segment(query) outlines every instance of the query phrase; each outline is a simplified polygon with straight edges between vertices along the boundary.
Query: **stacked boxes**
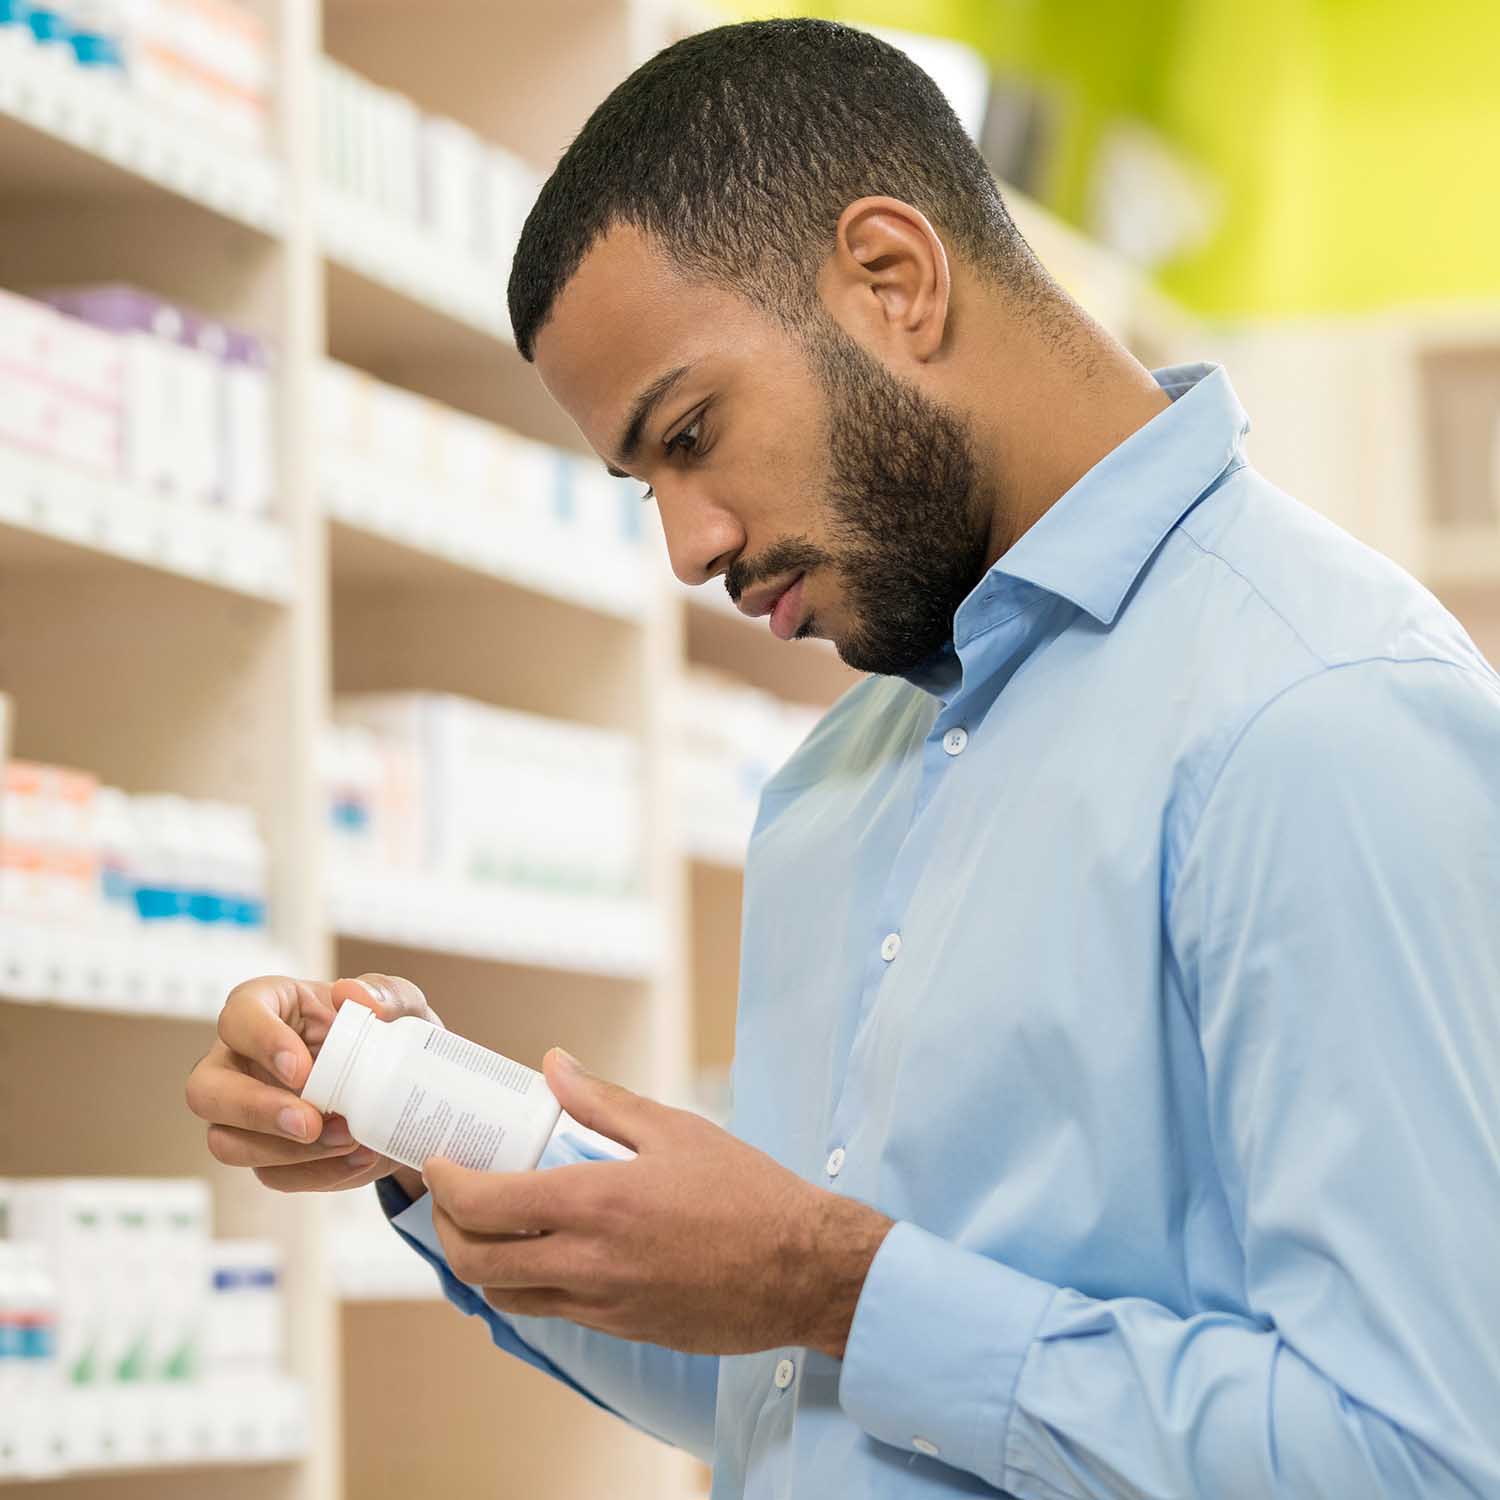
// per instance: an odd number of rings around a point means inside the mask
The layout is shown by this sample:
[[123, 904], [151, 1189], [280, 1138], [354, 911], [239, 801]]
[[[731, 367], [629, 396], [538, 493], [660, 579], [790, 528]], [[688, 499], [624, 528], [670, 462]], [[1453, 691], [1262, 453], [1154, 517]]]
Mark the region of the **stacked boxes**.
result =
[[273, 468], [272, 391], [266, 350], [258, 340], [126, 286], [65, 289], [38, 301], [0, 292], [0, 445], [62, 463], [100, 479], [125, 483], [144, 495], [263, 517], [271, 508]]
[[731, 862], [742, 858], [754, 823], [762, 787], [796, 749], [821, 716], [822, 710], [786, 701], [705, 669], [696, 669], [686, 674], [676, 712], [678, 750], [674, 781], [680, 822], [695, 852]]
[[129, 286], [109, 285], [63, 289], [46, 294], [46, 301], [66, 316], [70, 340], [80, 323], [111, 339], [119, 350], [123, 372], [119, 477], [147, 494], [256, 515], [270, 512], [273, 483], [272, 393], [268, 352], [258, 339]]
[[0, 918], [8, 928], [17, 924], [65, 924], [76, 937], [98, 933], [185, 945], [220, 942], [245, 947], [263, 940], [266, 924], [267, 855], [252, 812], [234, 805], [168, 796], [129, 796], [80, 771], [14, 760], [6, 766], [0, 808]]
[[345, 868], [406, 870], [473, 884], [495, 883], [549, 890], [619, 895], [638, 889], [641, 865], [640, 767], [638, 746], [624, 734], [530, 715], [440, 694], [353, 695], [338, 699], [324, 772], [336, 860]]
[[522, 438], [497, 426], [373, 378], [346, 365], [325, 360], [317, 386], [317, 420], [322, 481], [333, 513], [359, 517], [374, 529], [409, 533], [430, 546], [449, 541], [471, 558], [503, 565], [549, 557], [568, 558], [577, 589], [617, 587], [622, 574], [638, 580], [644, 531], [639, 487], [610, 477], [597, 461]]
[[124, 0], [118, 8], [124, 22], [121, 31], [124, 68], [130, 85], [146, 100], [180, 115], [186, 122], [216, 130], [240, 145], [261, 149], [268, 145], [272, 74], [270, 50], [265, 24], [255, 13], [231, 0]]
[[273, 1247], [257, 1242], [212, 1242], [208, 1184], [195, 1180], [81, 1178], [17, 1179], [0, 1185], [0, 1476], [230, 1456], [275, 1456], [301, 1446], [293, 1387], [282, 1377], [279, 1259]]
[[43, 303], [0, 291], [0, 444], [60, 462], [99, 478], [114, 479], [122, 474], [127, 416], [127, 354], [122, 341], [84, 323], [63, 317]]
[[454, 120], [424, 115], [408, 97], [377, 86], [347, 68], [326, 59], [321, 64], [319, 91], [322, 174], [326, 183], [362, 203], [428, 235], [462, 259], [502, 268], [509, 266], [522, 225], [541, 185], [541, 177], [513, 154], [489, 144]]
[[232, 143], [263, 150], [269, 137], [271, 62], [266, 27], [256, 14], [231, 0], [6, 0], [0, 7], [0, 48], [30, 52], [36, 64], [79, 68], [137, 94], [144, 102], [180, 116], [185, 126], [211, 129]]

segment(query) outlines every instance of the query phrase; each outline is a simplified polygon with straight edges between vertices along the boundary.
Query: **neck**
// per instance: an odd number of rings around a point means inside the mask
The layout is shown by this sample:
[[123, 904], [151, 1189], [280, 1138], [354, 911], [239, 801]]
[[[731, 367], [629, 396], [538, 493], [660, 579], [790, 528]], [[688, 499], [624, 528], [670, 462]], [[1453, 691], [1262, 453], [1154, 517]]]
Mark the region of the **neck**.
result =
[[997, 308], [992, 336], [975, 345], [993, 352], [968, 388], [988, 393], [983, 407], [971, 413], [988, 476], [991, 513], [987, 568], [1097, 463], [1171, 403], [1144, 366], [1062, 294], [1042, 312]]

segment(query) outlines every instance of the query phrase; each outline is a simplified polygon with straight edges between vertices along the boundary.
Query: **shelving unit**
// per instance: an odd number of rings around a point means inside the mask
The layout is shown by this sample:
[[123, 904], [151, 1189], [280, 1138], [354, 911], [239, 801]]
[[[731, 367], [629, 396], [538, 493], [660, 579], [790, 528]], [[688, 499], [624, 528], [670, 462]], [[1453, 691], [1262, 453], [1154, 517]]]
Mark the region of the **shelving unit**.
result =
[[1253, 422], [1248, 452], [1267, 476], [1406, 567], [1461, 614], [1500, 588], [1500, 306], [1405, 309], [1360, 319], [1279, 324], [1224, 331], [1214, 339], [1215, 355], [1227, 364]]
[[0, 531], [4, 536], [4, 558], [9, 565], [27, 565], [44, 572], [70, 570], [81, 573], [113, 561], [133, 563], [259, 599], [284, 602], [291, 596], [289, 541], [283, 528], [269, 521], [179, 505], [92, 478], [51, 461], [0, 448]]
[[[695, 847], [673, 808], [671, 704], [685, 664], [707, 664], [802, 703], [828, 704], [855, 678], [826, 646], [779, 644], [713, 590], [687, 595], [656, 560], [634, 576], [464, 533], [464, 515], [436, 494], [402, 509], [325, 458], [312, 415], [317, 363], [327, 355], [546, 443], [580, 442], [510, 343], [501, 270], [462, 263], [319, 184], [314, 69], [320, 50], [545, 167], [593, 106], [636, 61], [702, 22], [689, 8], [646, 0], [568, 0], [569, 48], [557, 49], [558, 9], [261, 0], [277, 44], [281, 152], [262, 160], [142, 111], [128, 96], [17, 51], [0, 55], [0, 202], [10, 230], [0, 246], [0, 286], [17, 290], [69, 281], [129, 280], [267, 336], [278, 350], [278, 511], [275, 525], [198, 516], [0, 454], [0, 686], [16, 700], [15, 753], [88, 767], [122, 785], [249, 802], [270, 833], [277, 951], [262, 967], [311, 974], [399, 972], [422, 984], [450, 1025], [531, 1062], [560, 1042], [603, 1073], [660, 1098], [690, 1101], [696, 1074], [730, 1060], [742, 849]], [[315, 1198], [283, 1198], [212, 1162], [179, 1099], [207, 1029], [183, 1020], [211, 1012], [230, 977], [151, 957], [12, 934], [0, 955], [0, 1049], [28, 1060], [27, 1079], [0, 1098], [0, 1173], [199, 1173], [212, 1181], [219, 1231], [274, 1236], [285, 1248], [292, 1366], [307, 1388], [307, 1454], [270, 1465], [221, 1457], [211, 1473], [76, 1475], [14, 1489], [66, 1499], [197, 1495], [206, 1483], [231, 1500], [377, 1500], [406, 1493], [491, 1494], [499, 1474], [512, 1493], [669, 1498], [703, 1493], [702, 1471], [493, 1353], [478, 1328], [437, 1301], [431, 1275], [392, 1239], [382, 1250]], [[317, 750], [335, 691], [444, 691], [632, 732], [645, 750], [645, 893], [633, 900], [427, 887], [424, 893], [335, 876], [323, 860]], [[82, 1124], [47, 1081], [66, 1075], [93, 1105]], [[406, 1421], [389, 1420], [397, 1387]]]
[[92, 196], [184, 200], [271, 236], [285, 226], [286, 203], [282, 164], [269, 156], [217, 141], [181, 127], [102, 77], [33, 48], [14, 28], [3, 28], [0, 36], [0, 194], [67, 192]]
[[[0, 286], [14, 290], [71, 280], [130, 280], [268, 336], [278, 349], [278, 521], [198, 517], [0, 452], [0, 688], [15, 700], [15, 753], [94, 769], [119, 784], [250, 803], [270, 835], [276, 948], [263, 967], [307, 974], [403, 973], [422, 985], [450, 1026], [533, 1063], [555, 1042], [622, 1083], [675, 1102], [732, 1056], [743, 850], [696, 841], [673, 805], [673, 699], [686, 665], [707, 665], [800, 703], [828, 704], [855, 679], [827, 647], [783, 644], [733, 610], [717, 585], [688, 597], [658, 565], [587, 588], [579, 559], [475, 543], [440, 494], [398, 512], [325, 463], [313, 414], [317, 364], [327, 355], [542, 441], [577, 446], [578, 436], [510, 345], [500, 270], [451, 263], [421, 239], [324, 190], [317, 177], [315, 65], [322, 51], [545, 166], [619, 77], [699, 19], [664, 0], [566, 0], [545, 8], [404, 0], [259, 0], [276, 42], [281, 151], [267, 158], [220, 146], [99, 83], [0, 46]], [[221, 1500], [380, 1500], [414, 1494], [675, 1498], [703, 1493], [701, 1471], [492, 1352], [478, 1327], [439, 1303], [415, 1258], [372, 1260], [317, 1198], [283, 1198], [212, 1162], [180, 1099], [207, 1032], [182, 1020], [214, 1009], [230, 977], [150, 955], [8, 933], [0, 944], [0, 1055], [27, 1060], [0, 1096], [0, 1174], [201, 1174], [212, 1182], [220, 1232], [275, 1237], [285, 1251], [292, 1368], [306, 1386], [307, 1452], [270, 1464], [222, 1458], [211, 1473], [121, 1473], [15, 1487], [59, 1500], [195, 1500], [210, 1483]], [[429, 887], [423, 893], [337, 877], [324, 860], [318, 750], [335, 691], [432, 690], [629, 731], [642, 742], [648, 855], [643, 895], [633, 900]], [[1295, 361], [1296, 380], [1249, 336], [1203, 336], [1114, 261], [1016, 199], [1021, 225], [1078, 298], [1152, 363], [1203, 352], [1226, 356], [1267, 440], [1307, 473], [1300, 405], [1332, 376], [1370, 378], [1367, 350]], [[1414, 427], [1391, 474], [1326, 460], [1328, 507], [1386, 550], [1464, 581], [1467, 617], [1500, 647], [1500, 557], [1489, 534], [1424, 531], [1379, 496], [1425, 492], [1421, 435]], [[1385, 331], [1374, 342], [1389, 378], [1381, 410], [1417, 412], [1421, 378], [1441, 382], [1452, 334]], [[1345, 454], [1356, 454], [1364, 408], [1350, 410]]]

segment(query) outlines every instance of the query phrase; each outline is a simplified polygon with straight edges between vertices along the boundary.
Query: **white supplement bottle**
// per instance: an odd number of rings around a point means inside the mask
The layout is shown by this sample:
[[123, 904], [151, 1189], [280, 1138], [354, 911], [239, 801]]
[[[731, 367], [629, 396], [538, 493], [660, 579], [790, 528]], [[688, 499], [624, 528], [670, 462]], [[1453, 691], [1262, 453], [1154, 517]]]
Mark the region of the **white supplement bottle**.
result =
[[367, 1006], [348, 1000], [340, 1006], [301, 1094], [321, 1112], [342, 1114], [357, 1142], [419, 1172], [427, 1159], [438, 1155], [475, 1170], [503, 1172], [535, 1168], [562, 1111], [541, 1073], [414, 1016], [385, 1023]]

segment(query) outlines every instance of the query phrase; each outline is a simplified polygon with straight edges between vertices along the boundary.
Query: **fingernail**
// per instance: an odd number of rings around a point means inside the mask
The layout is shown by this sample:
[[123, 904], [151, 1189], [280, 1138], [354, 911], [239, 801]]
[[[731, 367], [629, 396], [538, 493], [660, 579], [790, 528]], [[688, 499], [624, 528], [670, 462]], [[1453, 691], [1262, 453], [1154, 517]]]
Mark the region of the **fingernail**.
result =
[[353, 1139], [346, 1122], [336, 1119], [328, 1119], [324, 1123], [319, 1139], [319, 1144], [329, 1146], [343, 1146], [352, 1143]]
[[567, 1070], [578, 1073], [583, 1071], [582, 1065], [572, 1054], [558, 1046], [555, 1050], [559, 1063]]
[[284, 1134], [300, 1141], [306, 1141], [308, 1133], [308, 1125], [306, 1113], [290, 1107], [281, 1110], [278, 1116], [278, 1124]]
[[356, 984], [369, 995], [373, 1003], [378, 1005], [385, 1003], [385, 998], [379, 990], [372, 984], [362, 979], [356, 979], [351, 982]]
[[287, 1084], [293, 1084], [297, 1075], [298, 1061], [297, 1056], [289, 1051], [277, 1053], [274, 1059], [274, 1068]]
[[344, 1158], [348, 1166], [352, 1169], [362, 1170], [374, 1164], [377, 1158], [377, 1153], [367, 1148], [359, 1148]]

